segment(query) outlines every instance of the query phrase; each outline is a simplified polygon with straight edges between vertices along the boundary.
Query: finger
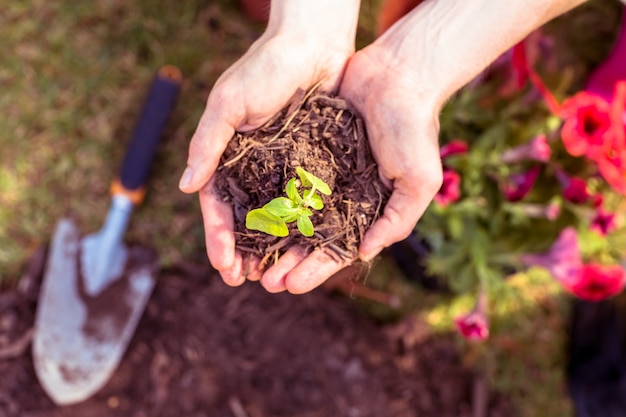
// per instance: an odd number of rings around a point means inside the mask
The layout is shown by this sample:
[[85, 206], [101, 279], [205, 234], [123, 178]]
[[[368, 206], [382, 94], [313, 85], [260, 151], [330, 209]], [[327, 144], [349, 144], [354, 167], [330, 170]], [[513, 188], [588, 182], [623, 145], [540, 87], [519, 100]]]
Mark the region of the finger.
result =
[[201, 190], [199, 195], [205, 234], [206, 249], [209, 260], [215, 269], [219, 271], [221, 276], [228, 285], [236, 286], [242, 284], [245, 279], [242, 273], [242, 265], [243, 261], [241, 256], [235, 252], [235, 239], [233, 231], [234, 226], [232, 208], [229, 204], [222, 201], [216, 193], [213, 186], [213, 180]]
[[234, 287], [242, 285], [246, 281], [246, 277], [243, 272], [243, 259], [240, 253], [235, 253], [234, 262], [232, 267], [224, 270], [219, 271], [220, 275], [225, 283], [230, 286]]
[[284, 291], [287, 289], [285, 281], [288, 273], [305, 258], [307, 254], [305, 249], [299, 246], [293, 246], [286, 251], [279, 259], [277, 263], [268, 268], [263, 274], [261, 279], [261, 283], [268, 292], [275, 293]]
[[186, 193], [192, 193], [201, 189], [209, 180], [218, 166], [220, 158], [228, 143], [234, 135], [235, 127], [240, 123], [244, 116], [239, 112], [231, 112], [225, 106], [233, 104], [233, 97], [228, 97], [224, 87], [217, 87], [209, 96], [205, 110], [194, 133], [190, 142], [187, 166], [180, 179], [179, 188]]
[[305, 258], [286, 275], [285, 280], [286, 289], [293, 294], [302, 294], [310, 291], [316, 288], [337, 272], [347, 266], [349, 262], [338, 262], [323, 249], [316, 249]]
[[430, 203], [434, 193], [421, 193], [416, 195], [404, 193], [400, 191], [396, 190], [392, 194], [384, 209], [383, 216], [378, 219], [366, 232], [359, 248], [359, 257], [364, 261], [369, 261], [372, 259], [385, 248], [396, 242], [400, 241], [408, 237], [413, 230], [415, 225]]
[[256, 256], [252, 255], [248, 255], [244, 261], [244, 275], [248, 280], [253, 281], [259, 281], [262, 276], [262, 272], [259, 267], [260, 267], [260, 259]]

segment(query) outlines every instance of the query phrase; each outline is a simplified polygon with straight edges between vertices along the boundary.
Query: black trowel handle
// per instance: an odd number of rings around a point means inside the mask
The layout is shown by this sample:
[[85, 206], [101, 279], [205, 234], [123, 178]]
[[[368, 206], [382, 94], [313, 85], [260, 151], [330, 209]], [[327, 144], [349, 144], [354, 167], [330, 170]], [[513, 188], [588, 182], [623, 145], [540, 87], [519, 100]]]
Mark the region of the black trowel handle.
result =
[[142, 201], [145, 191], [145, 186], [153, 159], [168, 119], [173, 110], [180, 88], [182, 80], [182, 75], [179, 68], [167, 65], [160, 68], [153, 80], [148, 92], [120, 171], [119, 177], [112, 185], [112, 194], [123, 194], [130, 198], [133, 203], [138, 204]]

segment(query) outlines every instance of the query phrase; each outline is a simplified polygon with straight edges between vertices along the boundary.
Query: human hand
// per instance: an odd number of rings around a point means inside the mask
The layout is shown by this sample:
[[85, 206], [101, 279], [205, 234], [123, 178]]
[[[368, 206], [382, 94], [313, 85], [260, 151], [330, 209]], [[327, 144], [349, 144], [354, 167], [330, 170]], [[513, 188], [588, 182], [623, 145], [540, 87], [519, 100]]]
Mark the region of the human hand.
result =
[[[199, 195], [205, 231], [207, 255], [214, 268], [218, 270], [226, 283], [233, 286], [242, 284], [246, 278], [253, 280], [261, 279], [261, 275], [255, 266], [258, 260], [251, 260], [252, 265], [244, 265], [242, 255], [235, 251], [234, 223], [231, 204], [222, 202], [213, 192], [213, 177], [222, 154], [235, 131], [249, 131], [261, 126], [287, 104], [298, 88], [305, 90], [321, 81], [321, 90], [331, 91], [336, 89], [347, 61], [354, 51], [354, 39], [359, 1], [351, 0], [332, 5], [333, 0], [312, 1], [306, 0], [278, 0], [273, 3], [267, 30], [259, 40], [252, 45], [248, 52], [221, 76], [210, 93], [205, 110], [190, 144], [187, 169], [181, 178], [180, 189], [188, 193], [200, 191]], [[300, 248], [294, 247], [281, 257], [278, 263], [267, 270], [262, 278], [263, 285], [272, 292], [288, 289], [298, 292], [297, 285], [291, 288], [287, 276], [292, 269], [297, 270], [300, 263], [317, 265], [316, 274], [323, 274], [328, 265], [318, 265], [326, 259], [315, 253], [308, 255]], [[327, 10], [335, 10], [338, 14], [328, 15]]]
[[[348, 100], [363, 118], [368, 132], [369, 142], [378, 165], [380, 177], [393, 192], [385, 207], [383, 215], [366, 233], [359, 249], [360, 258], [367, 261], [371, 259], [385, 247], [408, 236], [440, 187], [442, 180], [442, 169], [439, 156], [438, 133], [439, 127], [438, 116], [443, 100], [440, 92], [429, 90], [428, 85], [420, 84], [413, 68], [396, 65], [395, 59], [384, 49], [375, 45], [358, 52], [350, 58], [341, 83], [339, 95]], [[298, 248], [292, 248], [273, 266], [265, 273], [261, 281], [268, 290], [286, 289], [294, 293], [302, 293], [314, 289], [348, 264], [335, 261], [321, 249], [307, 255]]]
[[381, 216], [366, 233], [359, 249], [361, 259], [370, 260], [384, 248], [407, 237], [441, 186], [442, 172], [438, 142], [439, 112], [448, 98], [474, 77], [503, 52], [540, 25], [575, 6], [585, 0], [531, 0], [502, 2], [498, 0], [481, 0], [472, 2], [456, 2], [425, 1], [393, 26], [371, 45], [355, 54], [348, 64], [340, 90], [340, 95], [351, 103], [365, 120], [373, 155], [377, 162], [381, 179], [392, 188], [392, 194]]
[[348, 64], [339, 94], [351, 103], [365, 120], [371, 149], [378, 166], [380, 179], [393, 191], [382, 215], [367, 231], [359, 248], [359, 257], [368, 262], [384, 248], [409, 236], [420, 218], [441, 186], [442, 174], [438, 140], [439, 124], [438, 116], [443, 101], [437, 91], [431, 91], [429, 84], [420, 82], [420, 78], [415, 76], [415, 69], [400, 66], [388, 52], [375, 44], [355, 54]]

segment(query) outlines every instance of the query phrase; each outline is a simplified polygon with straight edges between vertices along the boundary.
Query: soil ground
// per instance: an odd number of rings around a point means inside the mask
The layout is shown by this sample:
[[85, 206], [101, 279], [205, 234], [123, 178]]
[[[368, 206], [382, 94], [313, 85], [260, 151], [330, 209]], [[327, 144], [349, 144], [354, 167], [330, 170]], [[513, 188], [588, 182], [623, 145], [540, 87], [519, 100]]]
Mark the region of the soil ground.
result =
[[92, 398], [78, 405], [57, 408], [38, 384], [33, 367], [29, 344], [39, 287], [41, 266], [46, 253], [40, 249], [23, 274], [18, 288], [0, 294], [0, 417], [63, 417], [145, 416], [320, 417], [352, 416], [367, 417], [461, 417], [474, 415], [472, 404], [488, 403], [484, 416], [516, 416], [511, 403], [497, 393], [487, 393], [471, 371], [462, 366], [455, 346], [454, 335], [432, 335], [425, 324], [412, 320], [380, 326], [356, 307], [355, 300], [322, 288], [302, 296], [266, 293], [258, 284], [250, 283], [238, 288], [228, 288], [208, 265], [184, 265], [161, 272], [155, 291], [124, 359], [109, 383]]

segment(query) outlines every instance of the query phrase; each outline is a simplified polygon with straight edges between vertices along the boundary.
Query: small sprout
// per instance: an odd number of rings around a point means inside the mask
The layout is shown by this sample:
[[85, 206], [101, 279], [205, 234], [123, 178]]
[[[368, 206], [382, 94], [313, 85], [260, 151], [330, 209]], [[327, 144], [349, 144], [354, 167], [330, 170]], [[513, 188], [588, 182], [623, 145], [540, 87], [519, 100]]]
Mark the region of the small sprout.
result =
[[298, 166], [296, 171], [303, 189], [302, 193], [299, 192], [296, 178], [289, 179], [285, 189], [287, 197], [277, 197], [266, 204], [261, 208], [251, 210], [246, 217], [246, 228], [253, 230], [257, 230], [274, 236], [281, 237], [287, 236], [289, 232], [286, 224], [296, 221], [298, 230], [305, 236], [309, 237], [314, 235], [314, 227], [310, 219], [313, 214], [309, 207], [315, 210], [321, 210], [324, 206], [321, 196], [317, 192], [327, 195], [331, 195], [331, 189], [324, 181]]

